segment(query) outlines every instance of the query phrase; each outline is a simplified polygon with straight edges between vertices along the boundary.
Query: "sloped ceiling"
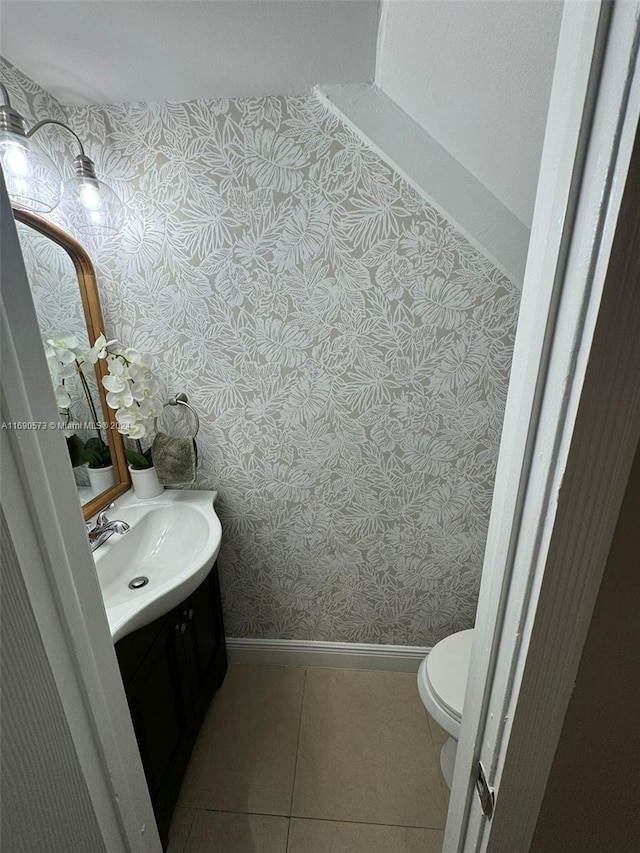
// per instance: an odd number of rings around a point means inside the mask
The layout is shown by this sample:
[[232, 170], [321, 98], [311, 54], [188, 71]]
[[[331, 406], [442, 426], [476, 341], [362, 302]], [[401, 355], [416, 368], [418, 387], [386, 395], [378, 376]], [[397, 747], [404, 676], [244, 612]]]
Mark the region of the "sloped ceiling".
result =
[[3, 0], [0, 10], [0, 53], [64, 104], [186, 100], [196, 98], [237, 97], [300, 93], [317, 84], [370, 81], [374, 77], [379, 9], [379, 0], [43, 0]]

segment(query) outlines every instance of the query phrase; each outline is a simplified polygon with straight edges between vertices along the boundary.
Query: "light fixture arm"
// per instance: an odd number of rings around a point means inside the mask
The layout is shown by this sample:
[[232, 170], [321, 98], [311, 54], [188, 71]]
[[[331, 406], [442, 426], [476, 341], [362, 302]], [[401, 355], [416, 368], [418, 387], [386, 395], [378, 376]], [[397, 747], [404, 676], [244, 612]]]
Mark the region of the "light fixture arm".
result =
[[85, 153], [84, 147], [79, 137], [69, 126], [58, 120], [50, 119], [46, 119], [39, 122], [26, 133], [27, 138], [31, 138], [36, 132], [46, 125], [57, 125], [70, 133], [75, 139], [80, 149], [80, 154], [75, 157], [76, 174], [81, 177], [96, 179], [95, 166], [93, 162]]
[[77, 134], [68, 126], [59, 120], [49, 119], [44, 119], [33, 126], [26, 134], [28, 138], [32, 137], [43, 126], [51, 124], [59, 126], [66, 130], [74, 136], [80, 148], [81, 155], [85, 157], [85, 153], [83, 145]]

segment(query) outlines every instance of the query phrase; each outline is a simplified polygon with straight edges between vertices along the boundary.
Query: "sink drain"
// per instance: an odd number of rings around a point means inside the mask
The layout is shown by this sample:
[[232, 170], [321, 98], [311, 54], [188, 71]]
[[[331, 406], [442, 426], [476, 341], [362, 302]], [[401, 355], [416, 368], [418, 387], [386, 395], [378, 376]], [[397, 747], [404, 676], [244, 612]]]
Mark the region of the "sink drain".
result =
[[138, 589], [143, 587], [147, 585], [149, 581], [149, 578], [145, 576], [138, 576], [130, 581], [128, 585], [129, 589]]

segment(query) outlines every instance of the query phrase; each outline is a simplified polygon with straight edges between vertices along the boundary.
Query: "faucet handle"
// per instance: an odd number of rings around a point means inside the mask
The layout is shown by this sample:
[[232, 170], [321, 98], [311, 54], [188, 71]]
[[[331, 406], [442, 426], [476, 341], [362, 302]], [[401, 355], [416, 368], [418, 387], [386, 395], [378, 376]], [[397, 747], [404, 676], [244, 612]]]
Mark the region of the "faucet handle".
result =
[[98, 513], [96, 520], [96, 527], [101, 527], [108, 522], [107, 511], [114, 508], [115, 504], [113, 502], [104, 509]]

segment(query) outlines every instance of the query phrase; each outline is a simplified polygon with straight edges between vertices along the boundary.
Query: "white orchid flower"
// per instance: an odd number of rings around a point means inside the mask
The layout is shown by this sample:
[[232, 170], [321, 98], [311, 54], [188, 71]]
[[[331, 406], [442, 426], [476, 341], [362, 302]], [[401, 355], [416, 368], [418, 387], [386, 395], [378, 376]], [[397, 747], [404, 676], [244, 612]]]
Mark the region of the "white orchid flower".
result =
[[80, 346], [80, 342], [74, 333], [65, 333], [63, 334], [58, 334], [47, 340], [47, 343], [54, 347], [55, 349], [66, 350], [77, 350]]
[[122, 359], [115, 355], [109, 354], [107, 362], [109, 373], [114, 376], [120, 376], [128, 378], [128, 370], [126, 365]]
[[143, 378], [146, 374], [146, 370], [138, 365], [134, 363], [130, 363], [127, 368], [128, 377], [134, 382], [135, 382]]
[[133, 423], [139, 419], [139, 407], [132, 401], [131, 405], [119, 407], [116, 411], [116, 419], [120, 422], [124, 423], [126, 422]]
[[74, 334], [59, 334], [46, 340], [45, 345], [45, 353], [48, 357], [53, 357], [62, 364], [73, 364], [79, 357], [80, 344], [77, 338]]
[[115, 410], [133, 405], [133, 398], [129, 390], [118, 391], [120, 392], [108, 392], [106, 396], [106, 400], [109, 407]]
[[60, 370], [65, 366], [60, 362], [54, 353], [53, 355], [48, 355], [47, 360], [49, 369], [52, 375], [57, 375]]
[[145, 399], [145, 395], [144, 386], [142, 382], [132, 382], [130, 388], [133, 399], [138, 403]]
[[76, 373], [76, 362], [63, 363], [57, 360], [49, 361], [49, 369], [53, 380], [55, 376], [54, 384], [60, 380], [73, 377]]
[[158, 392], [158, 383], [148, 374], [141, 379], [132, 383], [131, 390], [134, 399], [139, 402], [152, 397]]
[[107, 341], [105, 336], [102, 332], [96, 339], [93, 346], [89, 350], [86, 355], [87, 360], [94, 364], [100, 359], [104, 359], [108, 356], [108, 351], [118, 343], [115, 339]]
[[127, 433], [130, 438], [136, 439], [140, 439], [144, 437], [147, 433], [146, 426], [141, 422], [139, 422], [130, 426]]
[[102, 377], [102, 386], [108, 391], [114, 393], [121, 393], [129, 390], [130, 383], [128, 382], [127, 378], [121, 375], [113, 375], [112, 374]]
[[54, 350], [55, 354], [55, 358], [60, 362], [64, 364], [74, 363], [76, 361], [77, 355], [75, 351], [71, 349], [63, 348], [56, 346]]
[[138, 405], [130, 407], [123, 407], [116, 412], [116, 417], [118, 424], [118, 431], [133, 438], [141, 438], [147, 433], [145, 421], [140, 417]]
[[57, 406], [61, 409], [68, 409], [71, 404], [71, 399], [69, 395], [65, 389], [64, 385], [60, 384], [54, 389]]
[[151, 366], [151, 359], [149, 355], [141, 353], [133, 348], [126, 348], [123, 353], [126, 359], [133, 364], [137, 365], [146, 370], [149, 370]]

